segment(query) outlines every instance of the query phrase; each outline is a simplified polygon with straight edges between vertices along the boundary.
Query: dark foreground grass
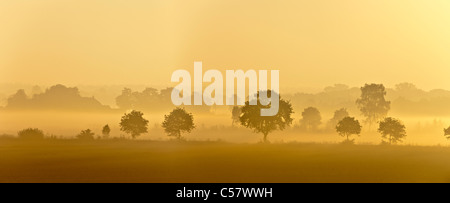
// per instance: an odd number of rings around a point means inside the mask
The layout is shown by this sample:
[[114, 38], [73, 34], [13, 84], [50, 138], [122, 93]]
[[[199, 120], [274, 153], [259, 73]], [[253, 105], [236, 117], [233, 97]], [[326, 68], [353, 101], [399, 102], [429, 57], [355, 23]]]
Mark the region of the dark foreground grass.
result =
[[0, 182], [165, 182], [224, 182], [229, 183], [252, 182], [274, 182], [278, 183], [291, 182], [450, 182], [450, 148], [442, 147], [340, 145], [310, 144], [233, 144], [209, 142], [162, 142], [140, 141], [97, 141], [89, 143], [72, 140], [52, 140], [35, 143], [27, 143], [12, 139], [0, 140]]

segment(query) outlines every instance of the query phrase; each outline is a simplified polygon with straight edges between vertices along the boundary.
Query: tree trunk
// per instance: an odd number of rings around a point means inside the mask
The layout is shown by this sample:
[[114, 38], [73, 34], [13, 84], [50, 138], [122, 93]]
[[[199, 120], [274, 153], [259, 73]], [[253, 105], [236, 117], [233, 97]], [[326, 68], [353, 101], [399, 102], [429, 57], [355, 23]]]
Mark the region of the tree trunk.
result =
[[264, 143], [267, 143], [267, 135], [269, 134], [265, 133], [264, 134], [264, 138], [263, 139]]

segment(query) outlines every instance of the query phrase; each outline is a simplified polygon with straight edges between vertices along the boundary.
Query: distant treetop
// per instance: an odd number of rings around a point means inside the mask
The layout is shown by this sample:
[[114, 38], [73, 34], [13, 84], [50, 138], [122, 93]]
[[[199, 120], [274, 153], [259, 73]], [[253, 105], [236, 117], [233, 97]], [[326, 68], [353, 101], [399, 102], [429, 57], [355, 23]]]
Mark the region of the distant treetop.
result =
[[9, 97], [6, 108], [8, 109], [31, 110], [72, 110], [81, 111], [106, 110], [110, 109], [110, 108], [102, 104], [94, 98], [84, 97], [80, 95], [78, 88], [69, 88], [63, 85], [56, 85], [49, 88], [44, 92], [40, 94], [34, 94], [31, 98], [26, 95], [24, 90], [20, 90], [15, 94]]

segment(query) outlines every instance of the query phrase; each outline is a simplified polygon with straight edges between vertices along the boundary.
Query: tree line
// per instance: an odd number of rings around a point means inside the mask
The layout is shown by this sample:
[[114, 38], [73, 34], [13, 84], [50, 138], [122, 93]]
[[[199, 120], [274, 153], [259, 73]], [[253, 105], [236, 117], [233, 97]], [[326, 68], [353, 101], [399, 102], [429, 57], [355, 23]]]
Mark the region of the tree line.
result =
[[[400, 142], [407, 136], [406, 131], [406, 127], [401, 120], [387, 116], [390, 109], [390, 102], [386, 100], [386, 90], [383, 84], [367, 84], [361, 88], [361, 95], [355, 102], [362, 115], [365, 117], [364, 124], [371, 128], [372, 125], [378, 124], [377, 131], [381, 134], [384, 143], [392, 144]], [[290, 101], [285, 100], [280, 97], [279, 113], [275, 116], [267, 117], [260, 116], [260, 110], [268, 107], [261, 104], [257, 96], [257, 105], [250, 105], [251, 101], [247, 101], [244, 106], [234, 106], [231, 111], [232, 117], [232, 125], [238, 125], [243, 126], [263, 135], [263, 141], [267, 142], [269, 133], [277, 130], [281, 131], [292, 125], [293, 121], [292, 115], [294, 111]], [[182, 140], [183, 138], [182, 134], [191, 132], [195, 127], [193, 114], [189, 112], [184, 108], [177, 107], [168, 114], [164, 116], [164, 120], [161, 125], [167, 135]], [[336, 111], [333, 117], [327, 125], [332, 126], [339, 135], [346, 138], [346, 142], [355, 142], [349, 138], [354, 135], [360, 136], [362, 130], [362, 126], [359, 120], [354, 117], [350, 116], [346, 109], [343, 108]], [[148, 132], [148, 125], [149, 121], [144, 118], [144, 113], [134, 110], [123, 115], [119, 124], [120, 130], [130, 135], [133, 140], [142, 134]], [[307, 107], [302, 113], [302, 118], [299, 124], [306, 130], [315, 130], [321, 122], [321, 116], [319, 110], [313, 107]], [[43, 139], [44, 134], [41, 130], [29, 128], [18, 132], [19, 138], [28, 139]], [[80, 132], [76, 137], [82, 140], [93, 140], [95, 134], [89, 128]], [[108, 139], [111, 131], [110, 125], [104, 125], [102, 132], [103, 138]], [[445, 136], [450, 139], [450, 127], [444, 130]], [[268, 90], [267, 95], [275, 94]]]
[[[92, 91], [92, 89], [81, 91], [76, 87], [67, 87], [63, 85], [55, 85], [44, 90], [38, 87], [36, 87], [29, 91], [19, 90], [14, 94], [4, 98], [5, 103], [5, 107], [0, 107], [0, 111], [54, 110], [61, 111], [94, 112], [118, 112], [133, 109], [137, 109], [146, 112], [153, 112], [158, 113], [167, 112], [175, 108], [171, 102], [171, 92], [173, 88], [169, 88], [157, 89], [149, 87], [140, 91], [136, 91], [128, 88], [120, 89], [117, 87], [102, 88], [88, 94], [95, 95], [97, 97], [84, 97], [80, 92]], [[450, 108], [447, 107], [450, 102], [450, 91], [438, 89], [427, 91], [422, 90], [410, 83], [401, 83], [392, 88], [386, 88], [387, 97], [391, 102], [391, 111], [397, 115], [408, 116], [446, 116], [450, 114]], [[304, 107], [313, 106], [328, 112], [345, 107], [354, 113], [358, 110], [354, 102], [360, 97], [360, 88], [339, 84], [324, 88], [323, 91], [311, 94], [298, 92], [289, 94], [283, 94], [284, 98], [290, 101], [295, 109], [299, 109]], [[184, 106], [185, 109], [195, 114], [208, 114], [227, 109], [225, 107], [204, 105], [200, 106]], [[104, 105], [100, 101], [107, 101], [113, 102], [115, 106]], [[246, 98], [236, 98], [243, 101]], [[28, 96], [25, 92], [29, 92]], [[229, 100], [234, 98], [226, 98]]]

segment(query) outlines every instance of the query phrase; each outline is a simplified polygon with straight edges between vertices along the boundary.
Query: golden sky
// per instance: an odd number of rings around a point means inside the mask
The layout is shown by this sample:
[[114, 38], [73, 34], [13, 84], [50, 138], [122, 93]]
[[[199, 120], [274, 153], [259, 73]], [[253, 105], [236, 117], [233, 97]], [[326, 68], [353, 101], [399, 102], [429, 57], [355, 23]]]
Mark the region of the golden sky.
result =
[[438, 88], [450, 89], [450, 0], [320, 0], [308, 1], [294, 0], [247, 0], [101, 0], [0, 0], [0, 83], [50, 84], [61, 83], [69, 85], [90, 84], [122, 84], [171, 85], [170, 78], [173, 71], [180, 68], [192, 70], [194, 61], [203, 61], [203, 69], [280, 69], [281, 88], [312, 87], [323, 87], [337, 83], [359, 86], [367, 82], [379, 82], [391, 86], [400, 82], [412, 82], [425, 89]]

